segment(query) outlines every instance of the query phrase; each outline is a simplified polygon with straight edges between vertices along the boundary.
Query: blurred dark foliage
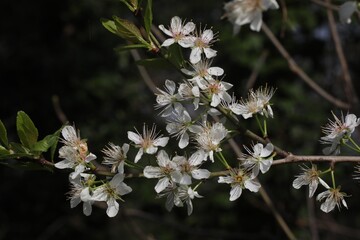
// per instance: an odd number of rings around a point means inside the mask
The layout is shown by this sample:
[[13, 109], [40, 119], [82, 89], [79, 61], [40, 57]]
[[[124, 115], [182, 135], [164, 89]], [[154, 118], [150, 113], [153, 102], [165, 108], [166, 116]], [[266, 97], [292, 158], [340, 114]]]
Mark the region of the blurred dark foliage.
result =
[[[8, 130], [10, 140], [17, 141], [15, 123], [16, 112], [22, 110], [29, 114], [43, 136], [57, 130], [62, 125], [55, 111], [54, 100], [58, 99], [61, 108], [71, 123], [81, 130], [82, 137], [87, 138], [90, 149], [99, 156], [101, 148], [110, 141], [119, 144], [127, 142], [126, 132], [134, 127], [140, 128], [144, 122], [150, 124], [157, 122], [162, 129], [165, 125], [159, 121], [153, 108], [156, 99], [143, 82], [137, 71], [136, 65], [129, 52], [117, 53], [113, 49], [126, 43], [102, 27], [99, 18], [115, 15], [131, 19], [131, 15], [120, 1], [96, 1], [92, 0], [64, 1], [18, 1], [2, 0], [0, 4], [0, 74], [1, 84], [0, 117]], [[260, 196], [245, 191], [238, 201], [228, 202], [229, 186], [216, 184], [216, 179], [207, 180], [199, 189], [199, 193], [206, 197], [194, 200], [194, 212], [189, 218], [184, 208], [175, 208], [169, 214], [164, 208], [165, 199], [155, 199], [154, 180], [130, 179], [126, 182], [135, 190], [126, 197], [118, 216], [113, 219], [108, 219], [102, 205], [95, 206], [91, 217], [85, 217], [80, 206], [72, 210], [65, 194], [68, 190], [68, 172], [27, 171], [0, 166], [1, 193], [0, 198], [0, 239], [191, 239], [287, 239]], [[275, 143], [296, 154], [321, 154], [321, 146], [318, 141], [321, 134], [320, 126], [326, 123], [331, 111], [340, 112], [317, 95], [292, 72], [268, 39], [261, 33], [252, 32], [245, 25], [237, 36], [232, 36], [232, 25], [222, 18], [223, 1], [174, 1], [154, 0], [154, 24], [168, 24], [172, 16], [176, 15], [206, 26], [212, 26], [221, 40], [214, 45], [219, 53], [213, 64], [224, 68], [226, 73], [225, 80], [234, 84], [233, 90], [237, 96], [246, 96], [246, 83], [261, 55], [267, 56], [260, 69], [254, 88], [266, 83], [278, 89], [273, 100], [276, 118], [269, 121], [270, 135]], [[335, 211], [329, 214], [323, 214], [313, 199], [307, 201], [307, 189], [295, 191], [291, 185], [295, 175], [300, 171], [297, 165], [277, 166], [260, 178], [263, 186], [269, 193], [276, 207], [299, 239], [311, 239], [309, 213], [314, 212], [320, 239], [359, 239], [359, 184], [351, 180], [353, 168], [350, 164], [338, 165], [337, 170], [338, 181], [352, 197], [347, 199], [350, 210]], [[282, 10], [265, 12], [264, 19], [307, 73], [317, 82], [340, 99], [346, 99], [342, 87], [341, 72], [329, 31], [324, 9], [310, 2], [287, 1], [287, 19], [283, 19]], [[357, 19], [350, 25], [338, 25], [356, 89], [359, 95], [358, 71], [359, 67], [358, 57], [360, 30]], [[173, 70], [149, 69], [154, 81], [161, 87], [166, 78], [179, 81], [181, 77]], [[239, 145], [250, 143], [240, 137]], [[252, 122], [246, 122], [249, 128], [256, 127]], [[359, 116], [359, 108], [350, 110]]]

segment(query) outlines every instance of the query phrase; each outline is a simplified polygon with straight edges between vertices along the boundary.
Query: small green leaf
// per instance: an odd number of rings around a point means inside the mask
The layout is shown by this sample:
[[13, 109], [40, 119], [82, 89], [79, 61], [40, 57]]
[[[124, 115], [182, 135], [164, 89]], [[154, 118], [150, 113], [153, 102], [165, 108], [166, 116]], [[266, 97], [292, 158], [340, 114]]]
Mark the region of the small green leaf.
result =
[[136, 0], [119, 0], [122, 2], [131, 10], [129, 11], [136, 12], [134, 11], [138, 10], [138, 1]]
[[153, 19], [152, 6], [152, 0], [147, 0], [147, 5], [145, 10], [144, 23], [146, 32], [149, 37], [150, 31], [151, 33], [151, 28]]
[[23, 154], [29, 154], [30, 152], [30, 150], [22, 145], [22, 144], [17, 143], [13, 142], [12, 141], [9, 145], [10, 149], [15, 153], [18, 154], [16, 153]]
[[140, 31], [133, 23], [125, 19], [121, 19], [121, 18], [115, 16], [114, 19], [117, 29], [116, 34], [124, 39], [136, 44], [139, 43], [141, 43], [148, 46], [152, 46], [144, 40]]
[[121, 46], [116, 48], [115, 47], [115, 51], [120, 52], [133, 49], [143, 48], [147, 48], [149, 47], [143, 44], [134, 44], [132, 45]]
[[109, 31], [114, 34], [117, 34], [117, 30], [115, 22], [111, 20], [103, 18], [100, 19], [100, 20], [103, 26]]
[[10, 154], [10, 151], [4, 147], [2, 146], [0, 146], [0, 157], [2, 155], [6, 155]]
[[7, 148], [8, 148], [8, 143], [7, 132], [5, 127], [2, 121], [0, 119], [0, 138], [1, 144]]
[[43, 139], [35, 143], [31, 149], [32, 151], [39, 152], [47, 152], [49, 148], [50, 148], [55, 144], [56, 144], [58, 140], [58, 136], [50, 135], [48, 135]]
[[21, 111], [19, 111], [17, 115], [16, 124], [17, 128], [17, 132], [21, 142], [25, 147], [30, 148], [37, 142], [38, 136], [38, 131], [34, 124], [30, 118], [25, 112]]

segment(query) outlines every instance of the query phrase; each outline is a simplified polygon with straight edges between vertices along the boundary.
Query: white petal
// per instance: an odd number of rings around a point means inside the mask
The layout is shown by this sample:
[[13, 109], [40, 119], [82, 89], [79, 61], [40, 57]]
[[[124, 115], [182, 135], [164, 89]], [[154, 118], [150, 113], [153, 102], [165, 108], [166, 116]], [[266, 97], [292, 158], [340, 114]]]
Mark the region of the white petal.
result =
[[171, 31], [174, 33], [180, 33], [182, 25], [181, 19], [177, 16], [175, 16], [171, 19], [170, 28], [171, 26]]
[[131, 131], [129, 131], [127, 132], [128, 136], [128, 139], [132, 141], [136, 144], [141, 144], [143, 141], [142, 137], [138, 134]]
[[73, 168], [75, 166], [75, 162], [73, 161], [72, 161], [65, 159], [65, 160], [58, 162], [54, 165], [55, 167], [60, 169]]
[[83, 211], [84, 215], [89, 216], [91, 215], [92, 211], [92, 206], [91, 202], [84, 202], [83, 205]]
[[131, 192], [132, 192], [132, 188], [125, 184], [126, 183], [121, 182], [118, 186], [116, 190], [117, 193], [122, 196], [123, 195], [125, 195]]
[[117, 214], [119, 210], [119, 205], [115, 199], [114, 198], [110, 198], [107, 202], [108, 207], [106, 212], [109, 217], [115, 217]]
[[229, 200], [232, 201], [234, 201], [240, 197], [242, 193], [242, 189], [240, 185], [236, 184], [238, 185], [236, 185], [232, 187], [230, 192], [230, 196]]
[[166, 147], [164, 146], [166, 146], [169, 140], [169, 137], [163, 137], [155, 139], [154, 143], [152, 143], [156, 146]]
[[144, 149], [140, 148], [135, 158], [134, 162], [137, 163], [141, 158], [143, 154], [143, 150]]
[[213, 31], [209, 29], [204, 31], [203, 32], [201, 35], [201, 40], [205, 43], [209, 43], [213, 38]]
[[202, 52], [200, 48], [196, 47], [192, 49], [190, 56], [190, 61], [193, 65], [194, 64], [198, 63], [201, 59], [201, 54]]
[[87, 163], [91, 162], [91, 161], [96, 159], [97, 158], [96, 155], [95, 155], [91, 153], [90, 153], [86, 156], [85, 161]]
[[115, 175], [114, 175], [109, 184], [110, 184], [111, 187], [114, 188], [118, 186], [124, 179], [124, 175], [123, 173], [119, 173]]
[[301, 186], [306, 185], [306, 184], [305, 180], [303, 176], [300, 176], [298, 177], [294, 180], [292, 185], [295, 189], [299, 189]]
[[318, 186], [318, 182], [316, 181], [311, 181], [309, 185], [309, 198], [311, 198], [314, 194]]
[[165, 177], [160, 179], [159, 180], [155, 187], [155, 191], [158, 193], [159, 193], [165, 189], [169, 184], [170, 183], [169, 178]]
[[162, 167], [166, 167], [169, 164], [170, 160], [168, 154], [163, 150], [159, 151], [159, 152], [157, 156], [157, 159], [158, 165]]
[[327, 213], [331, 211], [335, 208], [336, 204], [336, 201], [332, 198], [327, 198], [323, 204], [321, 204], [320, 208], [323, 212]]
[[187, 35], [195, 30], [195, 24], [193, 22], [189, 22], [186, 24], [185, 25], [182, 30], [182, 33], [185, 35]]
[[158, 148], [157, 147], [152, 145], [153, 146], [150, 146], [145, 149], [145, 153], [150, 154], [155, 154], [157, 152]]
[[77, 206], [81, 201], [80, 197], [76, 197], [78, 198], [71, 198], [70, 201], [70, 207], [73, 208]]
[[206, 58], [210, 59], [211, 58], [215, 57], [217, 55], [217, 51], [210, 48], [204, 48], [204, 51]]
[[262, 15], [261, 11], [259, 11], [254, 14], [256, 14], [253, 19], [250, 25], [250, 28], [251, 30], [259, 32], [261, 28], [262, 22]]
[[106, 201], [108, 197], [107, 193], [106, 192], [106, 187], [102, 185], [102, 186], [99, 187], [94, 190], [92, 196], [91, 195], [91, 200], [96, 201]]
[[147, 166], [146, 166], [143, 171], [144, 176], [147, 178], [159, 178], [163, 176], [164, 176], [160, 168], [159, 167]]
[[62, 130], [62, 136], [63, 136], [65, 140], [69, 141], [73, 141], [77, 139], [76, 129], [75, 131], [74, 127], [70, 126], [65, 126]]
[[210, 75], [219, 76], [223, 75], [224, 74], [224, 70], [222, 68], [218, 67], [210, 67], [207, 71]]
[[165, 25], [160, 25], [158, 26], [161, 31], [162, 31], [167, 35], [171, 37], [173, 36], [172, 32], [171, 32], [167, 29], [163, 26]]
[[166, 39], [161, 45], [161, 46], [166, 47], [167, 47], [175, 43], [175, 39], [173, 38], [168, 38], [170, 39]]
[[274, 146], [270, 143], [269, 142], [261, 152], [260, 156], [263, 157], [267, 157], [271, 155], [274, 149]]
[[264, 159], [260, 161], [260, 169], [263, 174], [267, 172], [270, 168], [272, 164], [273, 160], [271, 159]]
[[356, 1], [348, 1], [346, 2], [340, 6], [339, 11], [339, 15], [341, 23], [351, 23], [351, 17], [353, 13], [357, 10]]
[[192, 166], [196, 166], [200, 165], [204, 160], [205, 162], [206, 157], [206, 153], [202, 150], [199, 150], [197, 151], [190, 156], [189, 160], [188, 160], [190, 165]]
[[194, 38], [190, 37], [184, 37], [178, 41], [178, 43], [181, 47], [185, 48], [189, 48], [194, 46]]
[[206, 169], [198, 169], [194, 170], [190, 173], [192, 173], [192, 177], [195, 179], [205, 179], [209, 178], [211, 173]]
[[189, 136], [185, 131], [183, 135], [182, 133], [178, 146], [180, 147], [178, 148], [184, 149], [187, 145], [188, 147], [189, 141]]
[[258, 182], [254, 180], [246, 180], [244, 183], [245, 188], [246, 188], [252, 192], [258, 192], [261, 186], [262, 185]]

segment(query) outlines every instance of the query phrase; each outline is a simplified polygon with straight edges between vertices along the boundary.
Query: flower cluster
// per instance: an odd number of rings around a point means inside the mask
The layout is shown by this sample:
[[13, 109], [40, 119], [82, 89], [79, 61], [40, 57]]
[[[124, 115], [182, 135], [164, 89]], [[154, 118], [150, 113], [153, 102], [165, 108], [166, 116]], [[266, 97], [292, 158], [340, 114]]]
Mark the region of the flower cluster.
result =
[[65, 145], [59, 149], [59, 156], [65, 159], [55, 164], [55, 167], [61, 169], [69, 168], [75, 170], [69, 174], [69, 179], [71, 186], [71, 191], [69, 192], [69, 196], [71, 208], [75, 207], [81, 202], [83, 202], [83, 211], [86, 216], [90, 215], [92, 211], [92, 204], [97, 201], [105, 201], [107, 204], [107, 214], [110, 218], [116, 216], [119, 210], [119, 205], [117, 200], [122, 200], [121, 196], [129, 193], [133, 190], [123, 182], [124, 178], [124, 164], [127, 157], [126, 155], [129, 147], [128, 144], [124, 144], [123, 147], [118, 146], [111, 143], [102, 151], [105, 155], [103, 165], [111, 165], [111, 172], [115, 174], [113, 177], [95, 181], [97, 175], [85, 173], [96, 167], [90, 163], [97, 157], [88, 151], [88, 147], [86, 141], [79, 136], [73, 126], [65, 126], [62, 130], [62, 141]]

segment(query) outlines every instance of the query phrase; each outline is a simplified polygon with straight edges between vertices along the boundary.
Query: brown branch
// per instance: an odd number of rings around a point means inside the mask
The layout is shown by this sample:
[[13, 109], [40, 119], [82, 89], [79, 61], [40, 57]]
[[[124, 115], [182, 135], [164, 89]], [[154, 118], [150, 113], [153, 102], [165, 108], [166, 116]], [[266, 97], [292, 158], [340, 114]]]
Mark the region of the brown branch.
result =
[[330, 10], [338, 11], [339, 9], [339, 7], [328, 2], [326, 2], [319, 0], [310, 0], [313, 2], [317, 4]]
[[262, 29], [263, 31], [271, 41], [278, 50], [283, 57], [288, 61], [289, 68], [295, 73], [306, 83], [317, 93], [325, 99], [336, 106], [343, 109], [347, 109], [349, 108], [349, 104], [342, 101], [334, 97], [328, 93], [322, 88], [312, 79], [309, 77], [295, 61], [290, 55], [280, 42], [275, 36], [265, 23], [262, 24]]
[[353, 162], [355, 163], [360, 162], [360, 156], [331, 156], [311, 155], [307, 156], [299, 155], [294, 155], [290, 154], [285, 158], [273, 161], [272, 165], [277, 165], [293, 163], [300, 162], [331, 162], [335, 163], [348, 162]]
[[[327, 8], [327, 14], [328, 18], [330, 31], [334, 42], [336, 51], [341, 67], [343, 75], [344, 85], [345, 94], [349, 103], [353, 104], [357, 104], [358, 103], [358, 99], [355, 92], [354, 93], [354, 88], [350, 74], [346, 58], [342, 47], [341, 42], [336, 26], [334, 15], [331, 9]], [[326, 3], [330, 4], [330, 0], [326, 0]]]

